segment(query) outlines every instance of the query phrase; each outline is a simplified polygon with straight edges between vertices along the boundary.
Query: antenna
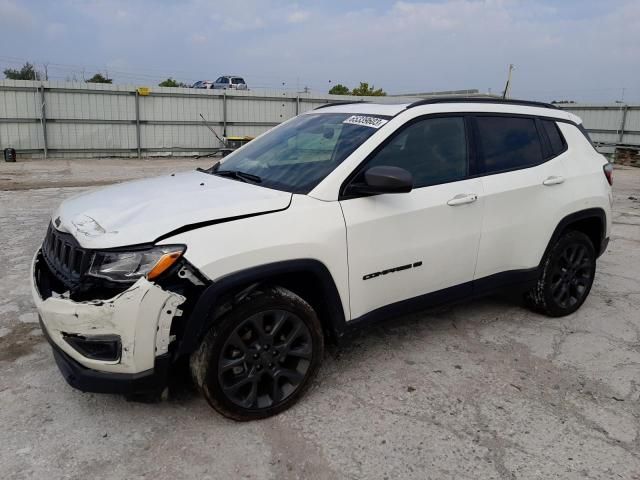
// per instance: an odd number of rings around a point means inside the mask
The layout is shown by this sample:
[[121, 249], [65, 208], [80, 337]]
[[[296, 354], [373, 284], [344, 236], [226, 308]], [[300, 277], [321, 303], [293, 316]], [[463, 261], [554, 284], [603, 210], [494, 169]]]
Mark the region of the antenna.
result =
[[511, 86], [511, 82], [512, 72], [515, 68], [514, 64], [509, 64], [508, 76], [502, 98], [504, 99], [508, 99], [509, 97]]
[[227, 145], [226, 141], [217, 134], [214, 129], [209, 126], [206, 119], [205, 118], [201, 112], [200, 115], [201, 119], [202, 117], [203, 123], [213, 134], [220, 142], [223, 146], [223, 147], [227, 147]]

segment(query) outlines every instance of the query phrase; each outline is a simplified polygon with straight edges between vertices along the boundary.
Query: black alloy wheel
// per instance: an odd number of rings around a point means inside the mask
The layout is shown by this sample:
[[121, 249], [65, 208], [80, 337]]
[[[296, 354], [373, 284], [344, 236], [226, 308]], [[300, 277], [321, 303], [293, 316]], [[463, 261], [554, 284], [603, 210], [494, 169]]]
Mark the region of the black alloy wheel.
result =
[[227, 397], [235, 404], [244, 408], [269, 408], [286, 399], [299, 387], [309, 369], [312, 355], [312, 342], [310, 330], [298, 316], [286, 310], [267, 310], [256, 313], [240, 323], [231, 333], [222, 347], [218, 364], [218, 381]]
[[214, 326], [205, 337], [198, 350], [191, 356], [191, 369], [194, 380], [211, 406], [227, 417], [242, 421], [262, 418], [277, 414], [293, 405], [309, 386], [317, 372], [323, 356], [324, 342], [322, 327], [313, 308], [303, 299], [292, 292], [281, 287], [262, 287], [248, 295], [215, 322]]
[[540, 269], [540, 276], [535, 287], [525, 295], [525, 300], [533, 310], [555, 317], [567, 315], [576, 311], [585, 301], [591, 289], [594, 280], [596, 267], [596, 258], [595, 249], [589, 237], [580, 231], [569, 231], [563, 235], [548, 251], [543, 258]]
[[566, 246], [560, 255], [558, 261], [552, 269], [550, 280], [550, 290], [555, 302], [560, 308], [569, 309], [583, 300], [593, 280], [593, 272], [592, 265], [593, 261], [590, 257], [585, 245], [577, 243], [573, 243]]

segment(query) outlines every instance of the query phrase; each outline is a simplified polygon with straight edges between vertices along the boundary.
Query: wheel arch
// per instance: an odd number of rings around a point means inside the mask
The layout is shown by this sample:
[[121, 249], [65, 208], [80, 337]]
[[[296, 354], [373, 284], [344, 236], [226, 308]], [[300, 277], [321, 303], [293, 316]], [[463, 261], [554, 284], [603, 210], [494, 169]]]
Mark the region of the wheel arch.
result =
[[290, 290], [311, 304], [320, 319], [325, 334], [337, 341], [342, 337], [345, 331], [345, 315], [339, 292], [328, 268], [320, 261], [313, 259], [299, 259], [272, 263], [258, 266], [230, 274], [210, 284], [201, 294], [187, 320], [177, 353], [180, 356], [189, 354], [197, 349], [203, 337], [216, 320], [212, 315], [216, 307], [230, 299], [235, 295], [260, 284], [278, 285]]
[[574, 212], [564, 217], [557, 225], [548, 243], [541, 261], [542, 263], [548, 252], [563, 234], [569, 231], [579, 231], [587, 235], [593, 243], [597, 257], [603, 253], [607, 246], [606, 231], [606, 214], [603, 208], [590, 208], [583, 210]]

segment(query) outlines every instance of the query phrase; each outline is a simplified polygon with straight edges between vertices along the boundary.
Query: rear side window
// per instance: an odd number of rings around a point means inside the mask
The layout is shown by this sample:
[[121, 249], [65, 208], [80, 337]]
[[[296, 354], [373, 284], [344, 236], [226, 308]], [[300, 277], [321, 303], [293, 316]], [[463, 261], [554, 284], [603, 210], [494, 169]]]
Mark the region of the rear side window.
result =
[[243, 84], [245, 83], [243, 79], [238, 77], [234, 77], [233, 79], [232, 77], [232, 83], [235, 84]]
[[463, 117], [441, 117], [421, 120], [414, 123], [403, 129], [388, 143], [367, 163], [366, 167], [381, 166], [395, 166], [405, 169], [412, 174], [415, 188], [461, 180], [467, 176], [467, 150], [465, 128], [465, 123]]
[[478, 137], [479, 156], [483, 165], [484, 173], [489, 173], [529, 167], [541, 163], [543, 159], [542, 148], [535, 120], [531, 118], [511, 117], [502, 116], [498, 117], [476, 117]]
[[544, 120], [540, 123], [542, 123], [544, 129], [549, 140], [551, 151], [551, 156], [556, 156], [563, 152], [566, 148], [566, 144], [564, 139], [555, 121]]

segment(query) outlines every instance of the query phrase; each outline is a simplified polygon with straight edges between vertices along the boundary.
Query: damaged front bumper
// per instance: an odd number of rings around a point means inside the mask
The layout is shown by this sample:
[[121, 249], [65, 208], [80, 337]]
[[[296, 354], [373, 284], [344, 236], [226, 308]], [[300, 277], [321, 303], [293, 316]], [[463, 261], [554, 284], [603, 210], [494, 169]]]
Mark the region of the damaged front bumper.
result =
[[183, 296], [163, 289], [154, 283], [142, 278], [125, 291], [107, 300], [75, 301], [65, 296], [64, 292], [53, 292], [41, 285], [43, 276], [50, 274], [39, 253], [34, 258], [31, 280], [32, 294], [38, 311], [43, 332], [53, 348], [55, 360], [68, 383], [81, 390], [94, 392], [129, 393], [145, 392], [162, 388], [170, 362], [168, 353], [171, 340], [171, 326], [173, 319], [183, 314], [178, 307], [186, 300]]

